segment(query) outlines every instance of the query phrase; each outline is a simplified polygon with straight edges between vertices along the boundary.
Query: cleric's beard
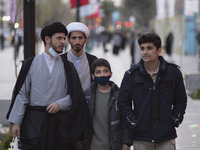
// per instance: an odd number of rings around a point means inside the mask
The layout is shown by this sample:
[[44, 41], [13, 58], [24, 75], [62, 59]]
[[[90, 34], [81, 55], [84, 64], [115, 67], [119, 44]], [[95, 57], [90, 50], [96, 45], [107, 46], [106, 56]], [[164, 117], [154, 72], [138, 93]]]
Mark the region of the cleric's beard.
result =
[[76, 48], [75, 50], [76, 52], [80, 52], [81, 50], [81, 48]]

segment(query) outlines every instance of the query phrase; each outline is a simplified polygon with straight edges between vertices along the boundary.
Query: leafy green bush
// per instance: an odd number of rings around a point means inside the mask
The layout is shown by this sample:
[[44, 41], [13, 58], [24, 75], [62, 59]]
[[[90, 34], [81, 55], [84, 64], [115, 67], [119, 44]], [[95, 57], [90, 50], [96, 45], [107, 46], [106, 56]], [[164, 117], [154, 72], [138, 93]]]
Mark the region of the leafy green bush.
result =
[[10, 146], [10, 144], [12, 140], [12, 136], [10, 131], [11, 131], [10, 129], [8, 133], [0, 133], [0, 139], [1, 143], [0, 146], [0, 150], [7, 150]]
[[5, 139], [2, 144], [2, 146], [4, 150], [9, 148], [10, 146], [11, 140], [12, 142], [12, 136], [10, 132], [9, 135], [8, 133]]

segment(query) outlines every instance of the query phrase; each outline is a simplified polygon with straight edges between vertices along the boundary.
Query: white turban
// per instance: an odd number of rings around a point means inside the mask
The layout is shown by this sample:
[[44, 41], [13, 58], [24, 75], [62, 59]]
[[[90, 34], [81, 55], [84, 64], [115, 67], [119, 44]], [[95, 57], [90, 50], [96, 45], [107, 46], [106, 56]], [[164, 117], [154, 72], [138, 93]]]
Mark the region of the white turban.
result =
[[89, 30], [87, 26], [84, 24], [80, 22], [73, 22], [69, 24], [68, 24], [66, 28], [67, 28], [68, 32], [68, 34], [69, 34], [74, 31], [79, 31], [84, 33], [87, 38], [88, 38], [89, 34]]

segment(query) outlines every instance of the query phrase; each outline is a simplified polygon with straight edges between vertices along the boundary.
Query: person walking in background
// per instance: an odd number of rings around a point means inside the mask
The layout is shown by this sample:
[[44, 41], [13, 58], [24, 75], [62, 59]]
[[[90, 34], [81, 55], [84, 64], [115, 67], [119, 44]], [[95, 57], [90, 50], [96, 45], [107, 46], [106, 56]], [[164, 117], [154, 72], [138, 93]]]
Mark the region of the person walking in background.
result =
[[[200, 29], [198, 30], [198, 32], [197, 32], [197, 36], [196, 35], [197, 43], [198, 43], [198, 50], [197, 50], [197, 53], [199, 57], [199, 60], [200, 60]], [[199, 64], [199, 70], [200, 70], [200, 64]], [[200, 63], [200, 62], [199, 62]]]
[[102, 38], [100, 38], [103, 44], [103, 47], [104, 53], [108, 52], [107, 45], [110, 41], [111, 37], [111, 33], [107, 30], [105, 30], [101, 32], [101, 36], [100, 37]]
[[122, 44], [122, 40], [121, 33], [117, 31], [117, 32], [114, 33], [112, 37], [113, 49], [112, 53], [113, 51], [113, 55], [118, 55]]
[[91, 85], [85, 92], [86, 100], [90, 110], [90, 114], [92, 119], [91, 126], [86, 146], [86, 150], [129, 150], [132, 143], [129, 132], [129, 129], [122, 126], [117, 101], [118, 103], [118, 97], [119, 89], [117, 85], [113, 82], [108, 80], [111, 78], [112, 74], [110, 65], [108, 61], [102, 58], [99, 58], [94, 61], [92, 65], [92, 77], [95, 81]]
[[4, 32], [0, 33], [0, 40], [1, 46], [1, 50], [3, 50], [5, 46], [4, 47], [5, 38], [3, 33]]
[[35, 57], [25, 60], [22, 67], [13, 92], [12, 101], [7, 116], [8, 121], [12, 124], [12, 136], [20, 138], [22, 146], [22, 150], [59, 150], [74, 149], [75, 145], [81, 134], [85, 129], [87, 122], [88, 114], [88, 109], [81, 86], [81, 84], [76, 70], [73, 64], [65, 59], [60, 57], [59, 54], [63, 52], [67, 31], [66, 27], [61, 22], [55, 22], [44, 27], [41, 32], [41, 38], [44, 43], [45, 48], [43, 53]]
[[121, 84], [119, 96], [119, 108], [124, 121], [125, 121], [132, 131], [133, 144], [134, 150], [176, 150], [175, 139], [177, 136], [176, 130], [175, 128], [179, 126], [183, 120], [187, 103], [187, 98], [184, 84], [182, 74], [177, 65], [166, 62], [162, 56], [159, 56], [161, 52], [161, 40], [159, 36], [151, 32], [147, 32], [140, 35], [138, 39], [138, 44], [140, 45], [141, 59], [138, 64], [132, 64], [130, 69], [126, 71]]
[[92, 81], [91, 74], [91, 65], [94, 60], [98, 58], [97, 57], [88, 53], [84, 52], [84, 45], [86, 44], [88, 36], [89, 36], [89, 31], [88, 27], [84, 24], [80, 22], [73, 22], [69, 24], [68, 24], [67, 28], [68, 32], [68, 41], [71, 46], [71, 49], [67, 52], [61, 55], [61, 57], [67, 58], [67, 60], [71, 61], [74, 65], [78, 73], [81, 83], [83, 90], [87, 89], [90, 85]]
[[121, 35], [122, 40], [120, 48], [121, 50], [125, 50], [127, 42], [127, 32], [122, 30], [120, 35]]
[[170, 57], [172, 53], [173, 42], [174, 36], [173, 38], [173, 34], [171, 31], [166, 38], [165, 47], [166, 52]]
[[19, 56], [20, 50], [20, 46], [24, 43], [22, 42], [23, 36], [23, 34], [21, 29], [17, 29], [15, 34], [14, 35], [13, 40], [12, 38], [12, 43], [15, 49], [14, 54], [14, 59], [17, 59]]
[[129, 41], [130, 53], [132, 60], [131, 58], [131, 63], [132, 65], [135, 61], [134, 59], [135, 55], [134, 57], [135, 53], [135, 42], [136, 38], [135, 33], [134, 31], [131, 31], [129, 37], [128, 41]]

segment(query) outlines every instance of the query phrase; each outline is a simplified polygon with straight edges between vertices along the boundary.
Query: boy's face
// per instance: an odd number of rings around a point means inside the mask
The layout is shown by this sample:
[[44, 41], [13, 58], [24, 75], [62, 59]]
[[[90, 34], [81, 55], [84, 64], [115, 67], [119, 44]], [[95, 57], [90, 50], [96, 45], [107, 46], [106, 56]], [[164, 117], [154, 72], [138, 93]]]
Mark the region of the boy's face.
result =
[[149, 63], [153, 62], [157, 60], [159, 55], [160, 55], [161, 51], [161, 48], [159, 48], [157, 49], [155, 45], [152, 43], [144, 43], [140, 45], [140, 49], [141, 55], [142, 58], [145, 63]]
[[112, 72], [109, 71], [108, 67], [102, 66], [97, 66], [95, 69], [94, 73], [92, 75], [93, 80], [95, 76], [96, 77], [103, 77], [104, 76], [105, 77], [110, 75], [111, 76], [112, 76]]

